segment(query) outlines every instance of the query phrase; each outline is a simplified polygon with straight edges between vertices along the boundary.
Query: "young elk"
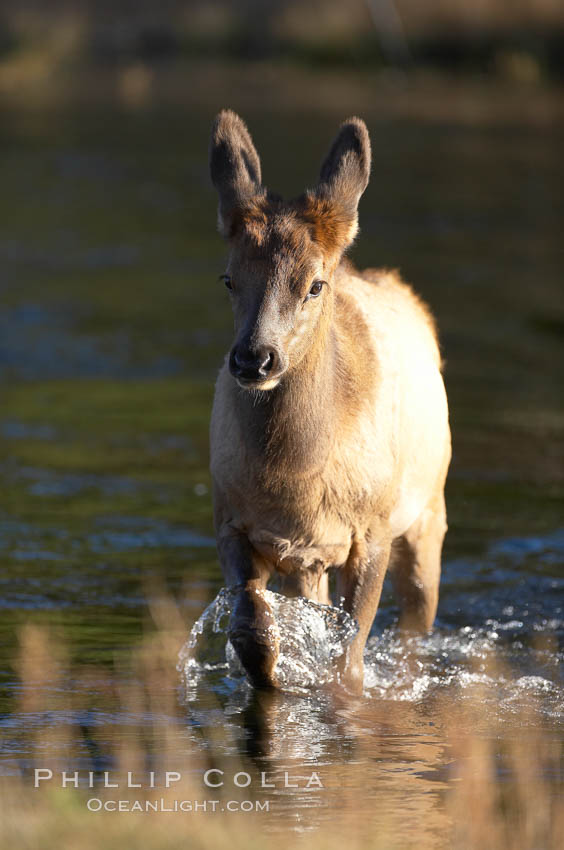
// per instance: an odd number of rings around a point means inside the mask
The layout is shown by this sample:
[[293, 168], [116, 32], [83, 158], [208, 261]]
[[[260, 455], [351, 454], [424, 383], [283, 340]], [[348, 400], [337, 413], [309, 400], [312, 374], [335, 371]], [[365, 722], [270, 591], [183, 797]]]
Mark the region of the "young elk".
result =
[[283, 592], [329, 604], [328, 569], [336, 571], [336, 596], [360, 626], [342, 664], [342, 681], [355, 692], [362, 689], [364, 648], [378, 605], [384, 576], [389, 565], [401, 612], [400, 627], [424, 632], [432, 627], [437, 607], [442, 542], [447, 527], [443, 490], [451, 453], [447, 403], [434, 321], [426, 306], [395, 273], [375, 270], [358, 272], [342, 258], [357, 233], [357, 205], [369, 179], [371, 153], [365, 122], [354, 117], [342, 125], [322, 166], [318, 186], [288, 203], [262, 186], [260, 160], [244, 122], [229, 109], [218, 114], [212, 129], [210, 152], [211, 178], [219, 196], [219, 229], [229, 242], [229, 258], [224, 281], [230, 293], [235, 319], [235, 341], [218, 377], [211, 426], [211, 464], [219, 557], [227, 585], [237, 591], [228, 635], [252, 683], [259, 687], [275, 687], [280, 635], [264, 591], [273, 573], [281, 575]]

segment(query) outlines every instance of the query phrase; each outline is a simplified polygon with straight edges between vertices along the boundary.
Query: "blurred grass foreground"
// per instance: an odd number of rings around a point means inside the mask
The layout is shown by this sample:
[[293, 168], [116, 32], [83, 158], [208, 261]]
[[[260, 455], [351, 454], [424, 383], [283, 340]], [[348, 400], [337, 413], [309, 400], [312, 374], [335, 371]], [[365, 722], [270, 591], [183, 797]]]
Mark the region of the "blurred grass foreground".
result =
[[[170, 600], [153, 602], [153, 628], [111, 678], [101, 667], [70, 664], [65, 648], [54, 632], [29, 624], [21, 630], [19, 655], [15, 664], [20, 683], [20, 711], [32, 720], [41, 712], [53, 716], [61, 712], [76, 716], [78, 728], [85, 709], [70, 694], [69, 682], [79, 679], [109, 710], [122, 715], [123, 729], [110, 741], [103, 726], [93, 732], [82, 750], [72, 726], [42, 724], [28, 740], [27, 769], [18, 777], [3, 778], [0, 799], [0, 846], [12, 848], [109, 849], [126, 847], [159, 848], [248, 848], [300, 846], [306, 848], [349, 848], [483, 850], [558, 850], [564, 831], [564, 802], [562, 796], [562, 744], [534, 716], [536, 706], [523, 707], [508, 727], [497, 714], [485, 710], [478, 685], [459, 703], [435, 701], [432, 725], [440, 728], [445, 769], [443, 780], [424, 795], [411, 796], [408, 776], [394, 775], [386, 756], [386, 740], [382, 738], [380, 755], [373, 755], [381, 793], [369, 815], [359, 809], [358, 780], [353, 774], [362, 752], [347, 766], [321, 763], [316, 769], [323, 782], [299, 817], [283, 803], [294, 791], [285, 791], [282, 780], [268, 769], [268, 759], [238, 757], [236, 768], [227, 760], [221, 725], [206, 747], [188, 746], [174, 669], [179, 646], [186, 636], [180, 615]], [[353, 726], [390, 724], [390, 703], [352, 701], [336, 691], [329, 697]], [[80, 787], [61, 787], [61, 771], [81, 758]], [[102, 786], [102, 771], [94, 769], [99, 744], [110, 757], [109, 789]], [[205, 788], [201, 777], [210, 768], [225, 779], [223, 787]], [[54, 780], [33, 782], [34, 768], [52, 769]], [[263, 719], [275, 708], [276, 695], [263, 697]], [[136, 725], [132, 717], [151, 716], [153, 725]], [[165, 771], [175, 771], [170, 789], [164, 786]], [[194, 802], [208, 799], [207, 810], [194, 811]], [[188, 801], [189, 810], [174, 810], [177, 801]], [[231, 780], [237, 770], [242, 777], [240, 788]], [[153, 772], [155, 788], [148, 787], [149, 770]], [[261, 777], [275, 789], [262, 790]], [[134, 786], [126, 786], [127, 771]], [[284, 766], [292, 774], [291, 759]], [[408, 709], [417, 716], [417, 704]], [[85, 787], [91, 777], [95, 788]], [[401, 718], [400, 705], [392, 706]]]

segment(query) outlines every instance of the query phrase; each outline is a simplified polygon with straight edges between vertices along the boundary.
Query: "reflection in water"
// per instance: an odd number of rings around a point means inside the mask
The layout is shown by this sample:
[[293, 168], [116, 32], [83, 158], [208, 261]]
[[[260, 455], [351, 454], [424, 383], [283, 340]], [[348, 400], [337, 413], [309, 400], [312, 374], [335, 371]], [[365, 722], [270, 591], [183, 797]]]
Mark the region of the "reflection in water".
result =
[[[424, 638], [401, 638], [391, 626], [369, 640], [365, 654], [365, 691], [362, 698], [353, 698], [342, 689], [331, 672], [331, 660], [343, 652], [353, 633], [349, 619], [324, 616], [329, 609], [303, 599], [288, 599], [270, 593], [281, 636], [280, 669], [284, 671], [283, 690], [259, 693], [250, 687], [225, 635], [230, 612], [229, 593], [223, 589], [197, 620], [178, 660], [184, 687], [183, 697], [196, 744], [236, 760], [245, 752], [259, 773], [276, 780], [276, 789], [264, 791], [276, 801], [276, 811], [304, 827], [331, 817], [335, 807], [357, 811], [359, 817], [384, 806], [398, 817], [397, 827], [406, 839], [416, 839], [418, 823], [408, 821], [411, 813], [423, 818], [428, 832], [440, 835], [446, 828], [443, 795], [456, 769], [456, 756], [449, 751], [444, 718], [457, 715], [458, 731], [478, 733], [477, 717], [459, 714], [479, 696], [481, 706], [491, 706], [491, 713], [510, 731], [514, 722], [519, 725], [524, 712], [532, 711], [538, 723], [556, 724], [564, 709], [564, 692], [558, 672], [564, 658], [554, 645], [554, 634], [562, 635], [563, 619], [530, 621], [524, 628], [518, 604], [479, 626], [442, 627]], [[312, 771], [318, 772], [324, 787], [285, 787], [285, 777], [309, 777]], [[487, 710], [480, 719], [485, 735], [491, 719]], [[535, 642], [535, 636], [548, 631], [553, 639]], [[546, 607], [562, 614], [554, 599]], [[505, 551], [506, 547], [497, 543], [492, 552]]]
[[306, 828], [332, 819], [337, 811], [354, 812], [358, 820], [354, 828], [362, 831], [363, 817], [381, 809], [388, 824], [394, 812], [403, 836], [415, 835], [418, 823], [400, 823], [413, 812], [424, 818], [427, 831], [446, 823], [440, 793], [446, 786], [444, 730], [437, 723], [433, 705], [400, 703], [392, 704], [388, 700], [352, 698], [329, 684], [312, 689], [308, 696], [280, 691], [256, 692], [241, 679], [227, 692], [216, 686], [217, 704], [210, 708], [210, 678], [204, 675], [197, 686], [192, 675], [192, 685], [187, 689], [188, 717], [199, 726], [193, 737], [217, 758], [220, 754], [225, 776], [234, 775], [242, 752], [250, 759], [258, 777], [265, 780], [267, 788], [258, 787], [258, 797], [272, 800], [270, 827], [285, 829], [292, 823], [298, 828]]

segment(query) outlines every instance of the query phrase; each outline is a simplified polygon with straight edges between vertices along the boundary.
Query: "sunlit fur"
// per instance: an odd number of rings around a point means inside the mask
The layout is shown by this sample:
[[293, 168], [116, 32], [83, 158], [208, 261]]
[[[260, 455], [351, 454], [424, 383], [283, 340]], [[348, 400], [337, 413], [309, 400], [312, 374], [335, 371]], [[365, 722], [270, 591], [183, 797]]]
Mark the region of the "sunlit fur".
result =
[[[239, 385], [225, 364], [218, 378], [211, 427], [211, 458], [218, 549], [226, 581], [242, 589], [232, 620], [246, 639], [236, 648], [254, 684], [275, 685], [276, 646], [269, 645], [270, 613], [262, 592], [272, 574], [279, 572], [289, 592], [328, 602], [326, 571], [335, 568], [337, 596], [359, 623], [359, 633], [348, 654], [342, 675], [351, 688], [362, 687], [362, 651], [378, 604], [383, 579], [390, 560], [404, 628], [429, 630], [437, 607], [441, 546], [447, 526], [443, 490], [450, 457], [448, 412], [435, 326], [430, 310], [393, 271], [371, 270], [359, 274], [342, 256], [357, 232], [357, 203], [368, 182], [370, 149], [366, 127], [358, 118], [344, 123], [323, 165], [319, 186], [290, 202], [271, 196], [256, 178], [261, 165], [243, 122], [232, 113], [220, 113], [212, 130], [211, 175], [219, 194], [222, 230], [229, 240], [228, 272], [233, 284], [235, 340], [271, 345], [281, 354], [283, 372], [251, 392]], [[326, 281], [318, 298], [307, 298], [313, 281]]]

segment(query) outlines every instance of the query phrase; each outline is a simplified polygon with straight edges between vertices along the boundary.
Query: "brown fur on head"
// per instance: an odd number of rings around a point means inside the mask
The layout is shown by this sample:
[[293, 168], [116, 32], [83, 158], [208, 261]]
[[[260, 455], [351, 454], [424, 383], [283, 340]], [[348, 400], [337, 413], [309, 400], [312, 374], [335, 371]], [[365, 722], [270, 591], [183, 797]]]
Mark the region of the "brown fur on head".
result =
[[286, 202], [268, 192], [261, 182], [260, 160], [245, 124], [234, 112], [226, 110], [219, 113], [213, 125], [210, 146], [210, 168], [212, 180], [219, 196], [218, 220], [220, 232], [230, 241], [230, 253], [227, 274], [232, 293], [237, 337], [231, 355], [230, 368], [242, 387], [272, 389], [288, 369], [297, 366], [305, 354], [322, 317], [331, 314], [333, 273], [347, 247], [351, 244], [358, 230], [357, 215], [358, 202], [367, 185], [370, 171], [370, 142], [365, 124], [355, 117], [343, 124], [322, 166], [318, 186], [293, 201]]

